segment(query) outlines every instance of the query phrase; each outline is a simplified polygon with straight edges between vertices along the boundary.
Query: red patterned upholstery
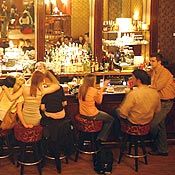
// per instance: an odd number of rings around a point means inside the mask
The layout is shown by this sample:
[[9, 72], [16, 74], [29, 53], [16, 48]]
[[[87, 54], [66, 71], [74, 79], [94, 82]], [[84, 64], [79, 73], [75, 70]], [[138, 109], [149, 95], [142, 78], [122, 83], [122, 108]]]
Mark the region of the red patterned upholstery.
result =
[[27, 27], [23, 29], [20, 31], [24, 34], [29, 34], [33, 33], [33, 29], [31, 27]]
[[4, 130], [0, 129], [0, 137], [3, 137], [7, 135], [8, 131], [9, 130]]
[[85, 119], [80, 116], [80, 114], [78, 114], [75, 116], [76, 126], [79, 131], [86, 132], [97, 132], [101, 130], [102, 128], [103, 122], [101, 121], [97, 121]]
[[32, 142], [36, 142], [40, 140], [42, 136], [42, 127], [40, 125], [36, 126], [35, 126], [32, 128], [26, 128], [21, 125], [22, 124], [17, 124], [16, 126], [15, 124], [14, 130], [15, 138], [19, 141], [26, 143]]
[[125, 123], [121, 123], [121, 130], [125, 133], [129, 134], [130, 135], [141, 135], [139, 136], [147, 135], [149, 133], [150, 129], [150, 125], [149, 123], [144, 125], [130, 125], [126, 123], [124, 124]]

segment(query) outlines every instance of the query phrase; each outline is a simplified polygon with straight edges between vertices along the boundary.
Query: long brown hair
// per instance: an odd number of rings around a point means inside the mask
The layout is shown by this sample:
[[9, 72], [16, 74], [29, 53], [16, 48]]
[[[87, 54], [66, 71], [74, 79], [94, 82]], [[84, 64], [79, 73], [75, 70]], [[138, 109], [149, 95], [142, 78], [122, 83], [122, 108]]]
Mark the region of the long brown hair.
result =
[[83, 84], [80, 86], [79, 91], [79, 98], [83, 100], [84, 102], [85, 100], [85, 98], [89, 87], [94, 87], [96, 79], [96, 76], [92, 74], [87, 74], [84, 78]]
[[35, 96], [36, 97], [38, 87], [39, 89], [40, 82], [41, 84], [44, 80], [45, 76], [42, 72], [38, 71], [35, 71], [32, 76], [31, 82], [30, 93], [31, 96]]

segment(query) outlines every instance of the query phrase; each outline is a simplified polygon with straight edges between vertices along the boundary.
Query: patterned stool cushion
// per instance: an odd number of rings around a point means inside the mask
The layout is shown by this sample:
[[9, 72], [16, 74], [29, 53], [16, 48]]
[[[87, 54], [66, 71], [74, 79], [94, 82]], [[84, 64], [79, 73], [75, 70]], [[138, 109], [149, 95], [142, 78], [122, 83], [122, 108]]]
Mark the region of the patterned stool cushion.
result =
[[29, 34], [33, 33], [33, 29], [31, 27], [28, 27], [24, 28], [21, 32], [24, 34]]
[[4, 130], [0, 129], [0, 137], [3, 137], [7, 135], [8, 134], [8, 130]]
[[23, 124], [16, 124], [14, 128], [14, 130], [15, 138], [19, 141], [26, 143], [32, 142], [36, 142], [40, 140], [42, 137], [42, 127], [40, 125], [36, 126], [35, 126], [32, 128], [26, 128], [23, 126], [21, 125]]
[[86, 132], [97, 132], [101, 130], [102, 128], [103, 122], [101, 121], [87, 120], [89, 119], [82, 118], [80, 114], [77, 114], [75, 117], [76, 123], [76, 127], [79, 131]]
[[138, 135], [142, 136], [143, 135], [147, 135], [149, 133], [150, 129], [150, 124], [140, 125], [130, 125], [126, 123], [124, 124], [125, 123], [121, 123], [121, 130], [125, 133], [129, 134], [130, 135]]

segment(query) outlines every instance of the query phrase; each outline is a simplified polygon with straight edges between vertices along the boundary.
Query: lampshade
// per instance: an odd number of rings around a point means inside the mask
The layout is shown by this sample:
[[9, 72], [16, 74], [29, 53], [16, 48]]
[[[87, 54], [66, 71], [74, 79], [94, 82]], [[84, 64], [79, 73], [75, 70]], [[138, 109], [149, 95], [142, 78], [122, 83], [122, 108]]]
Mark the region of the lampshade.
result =
[[116, 23], [117, 23], [119, 27], [119, 31], [122, 32], [127, 32], [132, 30], [132, 18], [116, 18]]

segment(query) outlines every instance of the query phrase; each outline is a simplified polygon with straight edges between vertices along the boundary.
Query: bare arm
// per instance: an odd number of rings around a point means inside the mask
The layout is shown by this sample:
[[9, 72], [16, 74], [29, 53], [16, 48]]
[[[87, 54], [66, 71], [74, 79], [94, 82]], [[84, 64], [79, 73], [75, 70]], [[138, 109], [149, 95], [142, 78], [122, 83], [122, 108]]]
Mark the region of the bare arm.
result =
[[53, 84], [59, 84], [59, 82], [55, 76], [49, 71], [47, 71], [45, 75], [47, 76], [45, 77], [48, 77]]
[[47, 70], [46, 75], [50, 80], [52, 83], [47, 86], [46, 88], [42, 88], [41, 90], [43, 94], [43, 95], [48, 94], [54, 92], [60, 88], [59, 83], [59, 82], [55, 76], [49, 71], [48, 72]]
[[42, 88], [40, 89], [44, 97], [45, 93], [46, 94], [52, 93], [59, 89], [61, 87], [57, 84], [49, 84], [51, 85], [45, 88]]
[[63, 101], [62, 103], [63, 107], [67, 106], [67, 101]]
[[41, 104], [40, 109], [43, 111], [45, 111], [45, 104]]
[[21, 102], [17, 104], [17, 113], [20, 120], [22, 124], [25, 128], [32, 128], [33, 126], [34, 125], [30, 125], [26, 124], [26, 123], [23, 116], [22, 111], [22, 107], [23, 103]]
[[101, 104], [103, 97], [103, 92], [104, 90], [107, 86], [110, 81], [111, 80], [105, 80], [104, 85], [104, 86], [99, 89], [101, 90], [98, 90], [97, 95], [95, 97], [95, 102], [99, 104]]
[[5, 86], [3, 86], [4, 91], [10, 101], [16, 100], [18, 98], [22, 95], [22, 88], [21, 88], [16, 92], [14, 94], [10, 94], [9, 89]]

